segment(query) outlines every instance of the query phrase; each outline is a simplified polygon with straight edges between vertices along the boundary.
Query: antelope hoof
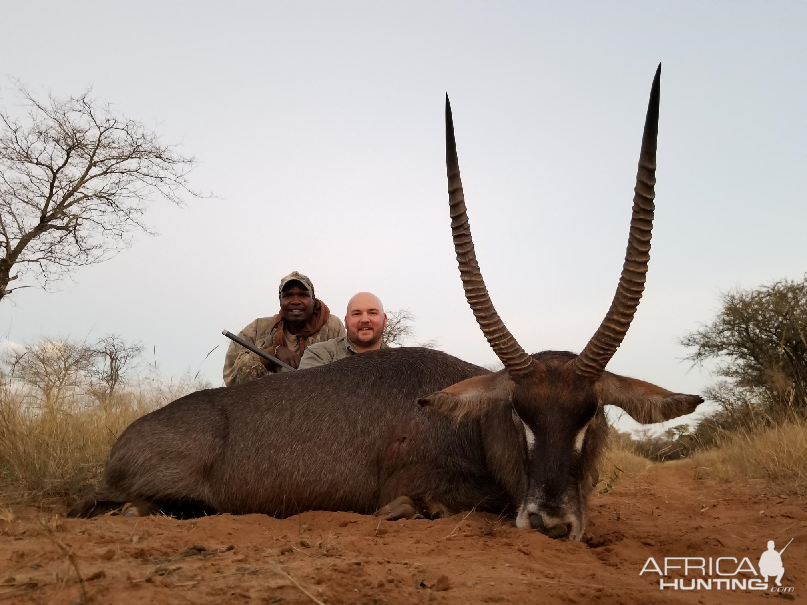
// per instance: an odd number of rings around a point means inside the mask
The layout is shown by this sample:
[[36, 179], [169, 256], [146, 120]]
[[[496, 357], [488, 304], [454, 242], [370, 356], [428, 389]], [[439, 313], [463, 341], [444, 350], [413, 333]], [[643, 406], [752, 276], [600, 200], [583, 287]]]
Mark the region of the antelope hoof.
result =
[[441, 503], [439, 502], [432, 502], [427, 504], [426, 511], [425, 511], [428, 518], [433, 519], [438, 519], [446, 517], [451, 516], [452, 512]]
[[154, 514], [158, 511], [157, 507], [151, 503], [143, 500], [134, 501], [126, 503], [121, 510], [121, 516], [131, 518], [138, 517], [143, 517]]
[[375, 516], [383, 517], [386, 520], [390, 521], [402, 519], [411, 519], [416, 517], [417, 512], [411, 499], [406, 496], [402, 496], [395, 499], [375, 512]]

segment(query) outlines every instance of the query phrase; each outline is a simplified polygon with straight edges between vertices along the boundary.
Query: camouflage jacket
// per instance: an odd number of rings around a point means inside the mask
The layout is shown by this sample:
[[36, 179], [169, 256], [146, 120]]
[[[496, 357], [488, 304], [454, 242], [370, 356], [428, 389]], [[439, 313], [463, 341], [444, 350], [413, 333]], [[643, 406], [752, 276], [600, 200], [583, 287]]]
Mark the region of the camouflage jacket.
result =
[[[225, 357], [223, 372], [223, 378], [226, 386], [241, 384], [280, 370], [277, 366], [271, 366], [272, 369], [267, 369], [258, 356], [235, 342], [231, 342]], [[271, 353], [273, 346], [273, 339], [277, 329], [274, 317], [257, 318], [238, 333], [239, 337], [261, 349]], [[345, 334], [345, 330], [340, 319], [331, 314], [325, 324], [317, 333], [306, 339], [306, 352], [310, 345], [335, 338]]]

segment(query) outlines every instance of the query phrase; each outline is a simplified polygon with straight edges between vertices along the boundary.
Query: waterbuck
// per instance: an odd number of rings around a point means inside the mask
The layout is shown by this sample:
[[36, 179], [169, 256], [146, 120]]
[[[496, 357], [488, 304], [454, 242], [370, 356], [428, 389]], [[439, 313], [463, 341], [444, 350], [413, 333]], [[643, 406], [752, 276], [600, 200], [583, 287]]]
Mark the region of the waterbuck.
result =
[[585, 525], [586, 499], [596, 479], [598, 458], [608, 436], [603, 405], [618, 405], [640, 423], [655, 423], [692, 412], [702, 400], [699, 396], [676, 394], [651, 384], [603, 370], [624, 338], [643, 292], [652, 224], [660, 67], [653, 82], [643, 138], [626, 260], [612, 306], [596, 333], [578, 356], [564, 351], [526, 355], [496, 314], [477, 265], [461, 186], [450, 105], [446, 103], [447, 166], [453, 235], [465, 295], [487, 340], [505, 367], [496, 374], [441, 352], [420, 348], [400, 348], [365, 353], [319, 368], [273, 375], [238, 386], [201, 391], [182, 398], [130, 424], [113, 447], [98, 491], [72, 508], [71, 516], [91, 516], [129, 502], [128, 514], [137, 515], [156, 509], [181, 515], [209, 512], [256, 513], [285, 516], [312, 509], [379, 513], [390, 519], [420, 515], [433, 517], [470, 509], [514, 513], [517, 527], [535, 529], [553, 538], [581, 539]]

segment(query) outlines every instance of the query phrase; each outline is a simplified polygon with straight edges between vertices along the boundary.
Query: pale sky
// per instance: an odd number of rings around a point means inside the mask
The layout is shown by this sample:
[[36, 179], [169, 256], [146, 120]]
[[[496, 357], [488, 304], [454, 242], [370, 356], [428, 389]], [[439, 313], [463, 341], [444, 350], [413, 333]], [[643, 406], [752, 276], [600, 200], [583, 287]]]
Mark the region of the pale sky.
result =
[[[704, 371], [690, 368], [678, 339], [714, 317], [721, 290], [756, 287], [780, 278], [800, 279], [806, 272], [807, 108], [807, 2], [136, 2], [0, 2], [0, 75], [18, 78], [35, 92], [68, 96], [92, 85], [95, 96], [113, 102], [122, 114], [145, 122], [201, 162], [190, 182], [219, 199], [189, 200], [183, 210], [158, 201], [145, 219], [159, 236], [136, 236], [133, 246], [105, 264], [79, 269], [51, 293], [25, 288], [0, 303], [0, 337], [19, 344], [43, 335], [93, 339], [111, 333], [142, 343], [167, 376], [198, 371], [218, 386], [226, 346], [221, 329], [237, 332], [255, 317], [275, 314], [279, 278], [295, 269], [311, 277], [318, 296], [341, 318], [350, 295], [363, 289], [376, 293], [389, 309], [408, 308], [415, 316], [416, 341], [435, 339], [442, 350], [482, 365], [496, 362], [464, 299], [450, 236], [445, 174], [443, 108], [445, 92], [451, 97], [466, 199], [479, 261], [496, 309], [527, 352], [559, 348], [579, 352], [597, 328], [611, 301], [624, 257], [644, 114], [656, 64], [663, 63], [655, 222], [647, 289], [630, 331], [607, 369], [656, 383], [677, 392], [698, 393], [713, 379]], [[0, 104], [16, 103], [7, 78], [0, 83]]]

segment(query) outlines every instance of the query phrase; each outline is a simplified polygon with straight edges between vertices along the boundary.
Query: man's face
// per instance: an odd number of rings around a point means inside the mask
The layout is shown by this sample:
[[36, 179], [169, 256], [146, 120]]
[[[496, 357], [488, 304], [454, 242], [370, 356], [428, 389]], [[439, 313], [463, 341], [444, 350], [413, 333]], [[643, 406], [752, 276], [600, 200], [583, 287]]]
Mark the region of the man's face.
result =
[[348, 339], [353, 343], [363, 348], [372, 347], [380, 342], [387, 319], [379, 299], [370, 293], [360, 293], [353, 297], [349, 303], [345, 323]]
[[280, 301], [281, 315], [284, 320], [292, 322], [305, 322], [313, 315], [314, 307], [314, 300], [309, 291], [298, 282], [292, 281], [285, 286], [280, 295]]

